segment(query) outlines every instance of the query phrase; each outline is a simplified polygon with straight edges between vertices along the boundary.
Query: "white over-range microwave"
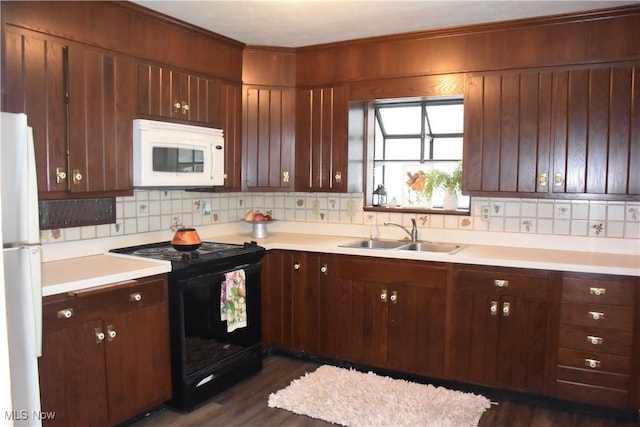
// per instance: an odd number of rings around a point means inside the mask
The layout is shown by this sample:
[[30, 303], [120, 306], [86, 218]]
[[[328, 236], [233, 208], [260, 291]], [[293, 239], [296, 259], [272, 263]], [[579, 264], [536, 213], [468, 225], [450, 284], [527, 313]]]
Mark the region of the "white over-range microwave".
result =
[[219, 129], [143, 119], [134, 119], [133, 124], [133, 153], [134, 187], [196, 187], [219, 186], [224, 184], [224, 138], [223, 131]]

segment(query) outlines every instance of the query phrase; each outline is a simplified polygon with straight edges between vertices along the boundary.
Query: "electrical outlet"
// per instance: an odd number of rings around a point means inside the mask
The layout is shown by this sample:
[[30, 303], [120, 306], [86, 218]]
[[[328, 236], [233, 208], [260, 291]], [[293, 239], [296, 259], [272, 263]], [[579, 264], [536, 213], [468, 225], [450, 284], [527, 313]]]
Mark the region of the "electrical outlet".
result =
[[490, 220], [490, 206], [482, 206], [481, 209], [481, 220], [487, 222]]

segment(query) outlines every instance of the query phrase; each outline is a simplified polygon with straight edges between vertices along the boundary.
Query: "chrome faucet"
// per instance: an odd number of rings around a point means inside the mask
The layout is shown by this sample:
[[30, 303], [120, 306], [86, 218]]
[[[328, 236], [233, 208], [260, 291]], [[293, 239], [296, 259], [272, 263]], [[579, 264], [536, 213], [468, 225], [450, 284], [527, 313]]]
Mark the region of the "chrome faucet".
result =
[[416, 221], [413, 217], [411, 220], [412, 224], [412, 228], [410, 232], [406, 227], [405, 227], [399, 224], [392, 222], [384, 222], [384, 226], [391, 225], [396, 226], [402, 229], [410, 236], [412, 241], [415, 242], [418, 240], [418, 232], [417, 228]]

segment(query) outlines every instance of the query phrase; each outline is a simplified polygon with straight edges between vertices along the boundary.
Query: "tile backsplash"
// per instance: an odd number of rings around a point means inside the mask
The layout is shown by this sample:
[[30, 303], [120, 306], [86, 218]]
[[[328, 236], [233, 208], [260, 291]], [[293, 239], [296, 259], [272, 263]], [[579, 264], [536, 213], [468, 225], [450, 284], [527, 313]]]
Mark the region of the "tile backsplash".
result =
[[640, 239], [640, 202], [609, 202], [599, 201], [497, 198], [474, 197], [471, 201], [471, 216], [370, 212], [363, 211], [363, 195], [359, 193], [340, 194], [330, 193], [202, 193], [177, 190], [137, 190], [133, 197], [116, 198], [116, 223], [93, 226], [47, 230], [41, 230], [42, 243], [64, 242], [167, 230], [173, 225], [198, 226], [235, 222], [241, 220], [249, 209], [272, 212], [274, 219], [287, 221], [347, 224], [367, 224], [388, 221], [408, 223], [410, 218], [415, 218], [421, 228], [433, 228], [533, 234], [545, 235]]

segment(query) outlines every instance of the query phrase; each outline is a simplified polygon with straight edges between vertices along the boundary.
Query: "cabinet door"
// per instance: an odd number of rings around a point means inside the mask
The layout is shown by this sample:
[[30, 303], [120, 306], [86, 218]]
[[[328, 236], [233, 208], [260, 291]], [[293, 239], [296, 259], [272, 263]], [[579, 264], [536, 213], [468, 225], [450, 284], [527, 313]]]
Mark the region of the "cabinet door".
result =
[[262, 339], [263, 347], [267, 348], [273, 346], [287, 348], [292, 348], [292, 276], [297, 273], [304, 260], [294, 256], [291, 252], [275, 250], [269, 250], [262, 261]]
[[4, 33], [4, 55], [2, 79], [2, 111], [27, 114], [29, 124], [33, 129], [39, 195], [51, 192], [67, 192], [67, 155], [65, 79], [63, 74], [66, 52], [65, 44], [59, 40], [24, 31], [16, 31], [7, 29]]
[[150, 408], [161, 404], [171, 397], [171, 392], [168, 314], [167, 304], [163, 303], [133, 310], [105, 320], [106, 346], [106, 363], [108, 367], [107, 385], [109, 391], [110, 419], [111, 423], [119, 423], [135, 416]]
[[99, 50], [72, 45], [69, 49], [68, 80], [69, 90], [69, 155], [68, 174], [69, 188], [71, 192], [112, 192], [126, 194], [132, 191], [131, 164], [132, 121], [134, 116], [135, 102], [131, 97], [135, 90], [135, 63], [129, 58], [113, 56]]
[[243, 113], [244, 165], [244, 189], [251, 191], [286, 191], [293, 189], [293, 156], [295, 133], [295, 119], [294, 115], [295, 89], [287, 88], [276, 88], [245, 86], [244, 90]]
[[553, 97], [554, 123], [553, 146], [553, 193], [603, 195], [640, 195], [640, 133], [640, 108], [637, 103], [639, 91], [637, 85], [640, 69], [639, 64], [623, 65], [566, 70], [554, 72]]
[[41, 403], [42, 410], [55, 412], [55, 418], [46, 421], [46, 425], [57, 426], [83, 425], [88, 426], [101, 426], [108, 425], [109, 418], [108, 411], [105, 353], [105, 343], [103, 326], [100, 320], [80, 322], [64, 328], [51, 327], [51, 323], [43, 323], [43, 344], [42, 355], [39, 359]]
[[224, 189], [228, 191], [240, 191], [242, 186], [242, 89], [240, 85], [236, 85], [224, 83], [219, 83], [219, 89], [220, 93], [219, 98], [219, 112], [220, 116], [219, 125], [224, 132], [225, 148], [225, 178]]
[[552, 78], [550, 72], [532, 72], [503, 74], [495, 73], [471, 76], [467, 83], [465, 97], [464, 164], [464, 190], [470, 194], [497, 193], [548, 193], [551, 120], [551, 96]]
[[332, 191], [347, 192], [348, 132], [348, 100], [345, 86], [322, 88], [297, 90], [296, 103], [296, 186], [299, 191]]
[[454, 296], [452, 307], [453, 324], [452, 329], [450, 369], [451, 376], [457, 380], [533, 393], [542, 393], [544, 386], [547, 355], [547, 326], [548, 304], [546, 299], [547, 289], [547, 276], [543, 274], [528, 274], [521, 271], [501, 270], [488, 267], [484, 270], [464, 267], [456, 270], [454, 278]]

